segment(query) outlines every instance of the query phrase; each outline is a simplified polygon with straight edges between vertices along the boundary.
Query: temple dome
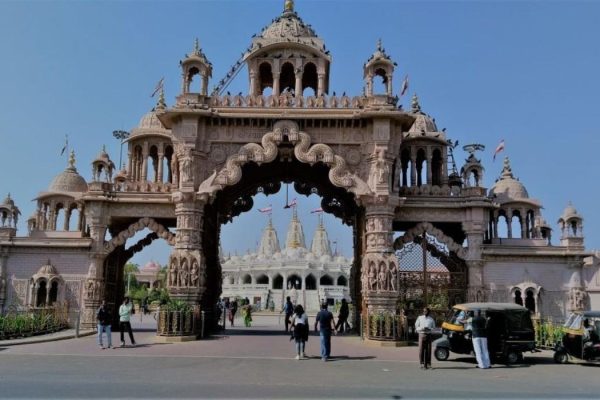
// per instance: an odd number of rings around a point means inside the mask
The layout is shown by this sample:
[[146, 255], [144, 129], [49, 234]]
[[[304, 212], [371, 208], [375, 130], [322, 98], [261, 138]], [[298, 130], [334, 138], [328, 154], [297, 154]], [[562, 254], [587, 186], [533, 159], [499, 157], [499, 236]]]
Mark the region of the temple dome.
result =
[[145, 129], [164, 129], [164, 128], [161, 122], [158, 118], [156, 112], [153, 110], [141, 117], [139, 124], [138, 123], [138, 128]]
[[581, 217], [578, 212], [570, 202], [567, 207], [564, 210], [560, 218], [565, 221], [570, 220], [568, 219], [576, 218], [581, 219]]
[[69, 166], [61, 173], [54, 178], [51, 183], [48, 190], [50, 192], [80, 192], [78, 193], [87, 192], [88, 186], [84, 178], [80, 175], [78, 173], [75, 167], [75, 156], [73, 151], [71, 151], [69, 162]]
[[157, 263], [153, 261], [151, 261], [147, 263], [141, 268], [141, 272], [148, 273], [155, 272], [159, 272], [161, 268], [161, 266]]
[[313, 29], [303, 22], [296, 12], [292, 11], [285, 11], [282, 15], [274, 19], [272, 23], [261, 32], [261, 37], [268, 39], [278, 39], [283, 41], [284, 38], [297, 37], [317, 37], [317, 36]]
[[58, 275], [58, 273], [55, 267], [48, 261], [49, 262], [45, 265], [44, 265], [38, 270], [36, 275], [44, 275], [48, 276], [53, 275]]
[[513, 200], [529, 199], [528, 193], [524, 185], [518, 180], [514, 178], [508, 157], [505, 157], [504, 162], [504, 167], [500, 178], [490, 190], [489, 194], [493, 197], [495, 196], [498, 201], [503, 202]]
[[415, 93], [411, 100], [411, 113], [414, 113], [415, 120], [413, 124], [410, 128], [408, 132], [413, 133], [438, 132], [438, 130], [436, 125], [432, 118], [421, 110], [421, 108], [418, 97]]

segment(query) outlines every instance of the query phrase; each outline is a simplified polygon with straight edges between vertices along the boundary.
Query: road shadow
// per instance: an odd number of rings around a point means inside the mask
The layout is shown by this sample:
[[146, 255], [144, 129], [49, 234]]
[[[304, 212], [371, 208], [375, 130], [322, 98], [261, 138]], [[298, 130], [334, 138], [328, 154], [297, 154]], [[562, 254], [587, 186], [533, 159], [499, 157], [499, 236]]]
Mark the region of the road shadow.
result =
[[[374, 356], [354, 356], [341, 355], [337, 356], [330, 356], [327, 361], [328, 362], [356, 360], [358, 361], [363, 360], [368, 360], [377, 358]], [[313, 356], [307, 356], [303, 358], [306, 360], [321, 360], [321, 356], [317, 355]]]

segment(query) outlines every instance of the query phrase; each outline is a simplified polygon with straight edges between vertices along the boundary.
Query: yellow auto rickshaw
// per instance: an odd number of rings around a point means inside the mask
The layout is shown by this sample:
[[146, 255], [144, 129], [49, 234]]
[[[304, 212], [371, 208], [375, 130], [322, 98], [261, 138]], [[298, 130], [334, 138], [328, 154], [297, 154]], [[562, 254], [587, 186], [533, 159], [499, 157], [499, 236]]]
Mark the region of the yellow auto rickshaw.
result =
[[600, 362], [600, 311], [584, 311], [571, 313], [563, 326], [564, 332], [562, 339], [555, 349], [554, 358], [555, 362], [560, 363], [566, 363], [572, 358], [589, 362]]

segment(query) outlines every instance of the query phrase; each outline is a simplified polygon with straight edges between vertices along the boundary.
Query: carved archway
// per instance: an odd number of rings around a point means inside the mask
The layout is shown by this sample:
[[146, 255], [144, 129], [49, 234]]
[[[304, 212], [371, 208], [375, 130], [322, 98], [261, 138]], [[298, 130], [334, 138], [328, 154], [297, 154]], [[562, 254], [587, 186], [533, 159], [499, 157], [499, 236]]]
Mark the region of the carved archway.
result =
[[132, 224], [126, 229], [122, 231], [104, 245], [105, 250], [109, 253], [119, 246], [124, 245], [128, 239], [134, 236], [138, 232], [146, 228], [147, 228], [156, 234], [159, 238], [163, 238], [165, 240], [172, 246], [175, 242], [175, 235], [162, 225], [157, 222], [153, 219], [148, 217], [145, 217]]
[[278, 146], [283, 143], [292, 143], [294, 155], [300, 162], [312, 165], [319, 162], [324, 163], [329, 169], [328, 176], [331, 183], [335, 186], [343, 188], [357, 196], [370, 194], [371, 190], [366, 182], [348, 169], [344, 158], [336, 154], [328, 145], [321, 143], [311, 145], [311, 137], [306, 133], [300, 131], [297, 123], [288, 120], [275, 122], [273, 130], [262, 137], [261, 144], [251, 143], [242, 146], [238, 153], [228, 157], [224, 167], [219, 171], [214, 171], [212, 175], [200, 184], [198, 192], [199, 197], [206, 200], [212, 200], [217, 192], [228, 186], [234, 185], [242, 179], [242, 166], [250, 161], [259, 165], [271, 162], [275, 160], [279, 152]]
[[396, 239], [393, 246], [396, 251], [400, 250], [408, 243], [414, 242], [416, 237], [423, 235], [425, 233], [434, 237], [439, 241], [447, 246], [450, 251], [455, 253], [460, 258], [464, 260], [467, 255], [467, 249], [458, 244], [450, 237], [445, 234], [442, 230], [435, 228], [430, 222], [422, 222], [406, 231], [404, 235]]

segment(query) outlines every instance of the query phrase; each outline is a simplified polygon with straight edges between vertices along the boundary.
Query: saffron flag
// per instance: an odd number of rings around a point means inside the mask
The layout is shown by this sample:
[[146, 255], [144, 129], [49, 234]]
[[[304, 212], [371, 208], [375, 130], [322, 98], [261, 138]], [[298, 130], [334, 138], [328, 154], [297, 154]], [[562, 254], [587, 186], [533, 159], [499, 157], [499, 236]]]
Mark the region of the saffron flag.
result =
[[400, 96], [402, 96], [407, 92], [409, 84], [408, 75], [406, 75], [402, 83], [401, 91]]
[[164, 86], [164, 77], [160, 79], [155, 88], [153, 92], [150, 97], [154, 97], [158, 91], [160, 91]]
[[318, 208], [318, 209], [313, 210], [312, 209], [311, 214], [316, 213], [323, 213], [323, 212], [322, 208]]
[[262, 213], [271, 213], [272, 211], [272, 205], [270, 205], [267, 207], [258, 209], [259, 212]]
[[67, 149], [68, 147], [68, 135], [65, 135], [65, 144], [62, 149], [60, 155], [62, 156]]
[[498, 154], [504, 150], [505, 146], [505, 144], [504, 139], [502, 139], [496, 148], [494, 152], [493, 159], [494, 162], [495, 160], [495, 159], [497, 155]]

